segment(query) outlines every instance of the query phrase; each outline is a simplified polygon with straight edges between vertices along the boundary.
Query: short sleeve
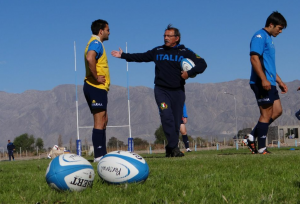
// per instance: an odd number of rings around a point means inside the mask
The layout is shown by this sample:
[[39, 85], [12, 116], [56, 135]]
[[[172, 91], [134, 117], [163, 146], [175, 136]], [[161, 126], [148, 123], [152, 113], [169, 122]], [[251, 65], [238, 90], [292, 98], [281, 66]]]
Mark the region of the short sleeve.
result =
[[98, 59], [102, 56], [103, 52], [103, 48], [102, 43], [96, 40], [93, 41], [89, 44], [88, 51], [91, 51], [92, 50], [96, 52], [97, 54], [96, 59]]

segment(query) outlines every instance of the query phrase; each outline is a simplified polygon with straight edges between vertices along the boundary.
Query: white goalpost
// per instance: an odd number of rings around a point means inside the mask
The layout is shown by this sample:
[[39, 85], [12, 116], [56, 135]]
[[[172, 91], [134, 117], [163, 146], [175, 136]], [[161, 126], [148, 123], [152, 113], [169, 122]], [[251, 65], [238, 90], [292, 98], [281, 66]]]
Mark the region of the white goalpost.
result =
[[[76, 44], [74, 40], [74, 49], [75, 67], [75, 77], [76, 95], [76, 111], [77, 125], [76, 123], [77, 130], [77, 134], [76, 147], [77, 155], [81, 155], [81, 141], [79, 138], [79, 130], [82, 129], [89, 129], [94, 127], [92, 126], [79, 126], [79, 122], [78, 105], [77, 83], [77, 79], [76, 60]], [[130, 112], [130, 105], [129, 88], [128, 63], [127, 61], [127, 80], [128, 106], [128, 121], [129, 121], [128, 125], [111, 126], [107, 126], [105, 127], [113, 128], [117, 128], [128, 127], [129, 129], [128, 147], [128, 151], [133, 152], [134, 150], [133, 138], [131, 136], [131, 131]], [[127, 41], [126, 43], [126, 54], [127, 52]]]

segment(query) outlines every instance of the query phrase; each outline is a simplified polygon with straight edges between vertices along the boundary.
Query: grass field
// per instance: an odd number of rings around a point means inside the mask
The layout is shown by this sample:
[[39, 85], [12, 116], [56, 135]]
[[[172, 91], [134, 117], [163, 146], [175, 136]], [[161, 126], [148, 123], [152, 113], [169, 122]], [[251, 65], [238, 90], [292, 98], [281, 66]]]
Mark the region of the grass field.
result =
[[53, 203], [57, 204], [68, 203], [81, 203], [85, 204], [128, 203], [132, 204], [141, 203], [149, 203], [153, 204], [166, 203], [206, 203], [210, 204], [229, 203], [300, 203], [300, 171], [299, 167], [300, 155], [299, 147], [294, 150], [290, 150], [290, 148], [269, 148], [272, 154], [268, 155], [253, 155], [246, 149], [234, 149], [201, 151], [186, 153], [184, 157], [180, 158], [165, 158], [163, 154], [141, 154], [146, 160], [150, 169], [150, 173], [146, 182], [138, 184], [110, 185], [106, 183], [102, 183], [96, 172], [97, 165], [92, 163], [96, 174], [94, 182], [93, 188], [80, 192], [59, 192], [50, 188], [45, 181], [45, 173], [50, 160], [45, 159], [24, 161], [0, 162], [0, 203], [3, 204], [11, 203], [15, 204], [32, 203]]

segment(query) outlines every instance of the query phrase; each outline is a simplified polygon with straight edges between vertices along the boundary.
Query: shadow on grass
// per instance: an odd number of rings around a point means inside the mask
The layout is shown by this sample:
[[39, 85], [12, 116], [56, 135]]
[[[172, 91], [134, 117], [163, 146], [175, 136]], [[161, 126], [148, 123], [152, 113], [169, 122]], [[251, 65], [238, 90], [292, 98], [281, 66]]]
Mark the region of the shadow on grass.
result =
[[253, 155], [250, 153], [221, 153], [223, 154], [216, 154], [218, 155], [223, 156], [226, 155], [224, 156], [229, 155]]

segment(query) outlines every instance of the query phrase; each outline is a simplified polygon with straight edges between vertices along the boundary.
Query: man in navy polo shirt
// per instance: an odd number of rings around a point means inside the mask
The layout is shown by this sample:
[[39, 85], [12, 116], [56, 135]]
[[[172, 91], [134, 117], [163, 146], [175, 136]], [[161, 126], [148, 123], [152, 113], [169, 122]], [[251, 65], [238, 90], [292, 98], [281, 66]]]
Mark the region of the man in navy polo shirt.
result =
[[[164, 45], [155, 47], [153, 49], [143, 53], [124, 53], [120, 47], [118, 51], [112, 51], [111, 54], [115, 57], [124, 59], [130, 62], [149, 62], [153, 61], [155, 64], [155, 77], [154, 82], [155, 84], [154, 91], [156, 102], [159, 108], [162, 126], [166, 137], [168, 141], [166, 148], [166, 157], [181, 157], [185, 155], [180, 151], [178, 147], [179, 133], [183, 110], [183, 107], [185, 99], [185, 89], [184, 91], [185, 80], [192, 76], [203, 73], [207, 66], [205, 60], [185, 46], [179, 43], [181, 36], [178, 29], [169, 25], [168, 25], [163, 36], [164, 38]], [[182, 71], [181, 68], [180, 63], [183, 58], [189, 58], [195, 63], [195, 67], [188, 71]]]
[[[252, 153], [268, 154], [270, 153], [266, 148], [266, 138], [269, 125], [282, 114], [282, 108], [277, 89], [276, 88], [276, 82], [284, 95], [288, 90], [286, 85], [280, 78], [276, 71], [275, 60], [275, 49], [272, 37], [275, 37], [281, 33], [283, 29], [287, 27], [287, 23], [284, 17], [279, 12], [275, 11], [268, 18], [264, 28], [256, 32], [252, 38], [250, 45], [250, 58], [252, 69], [250, 81], [250, 85], [255, 95], [260, 112], [260, 116], [257, 124], [250, 134], [248, 134], [248, 145]], [[256, 137], [258, 141], [258, 150], [256, 149], [255, 142]]]

